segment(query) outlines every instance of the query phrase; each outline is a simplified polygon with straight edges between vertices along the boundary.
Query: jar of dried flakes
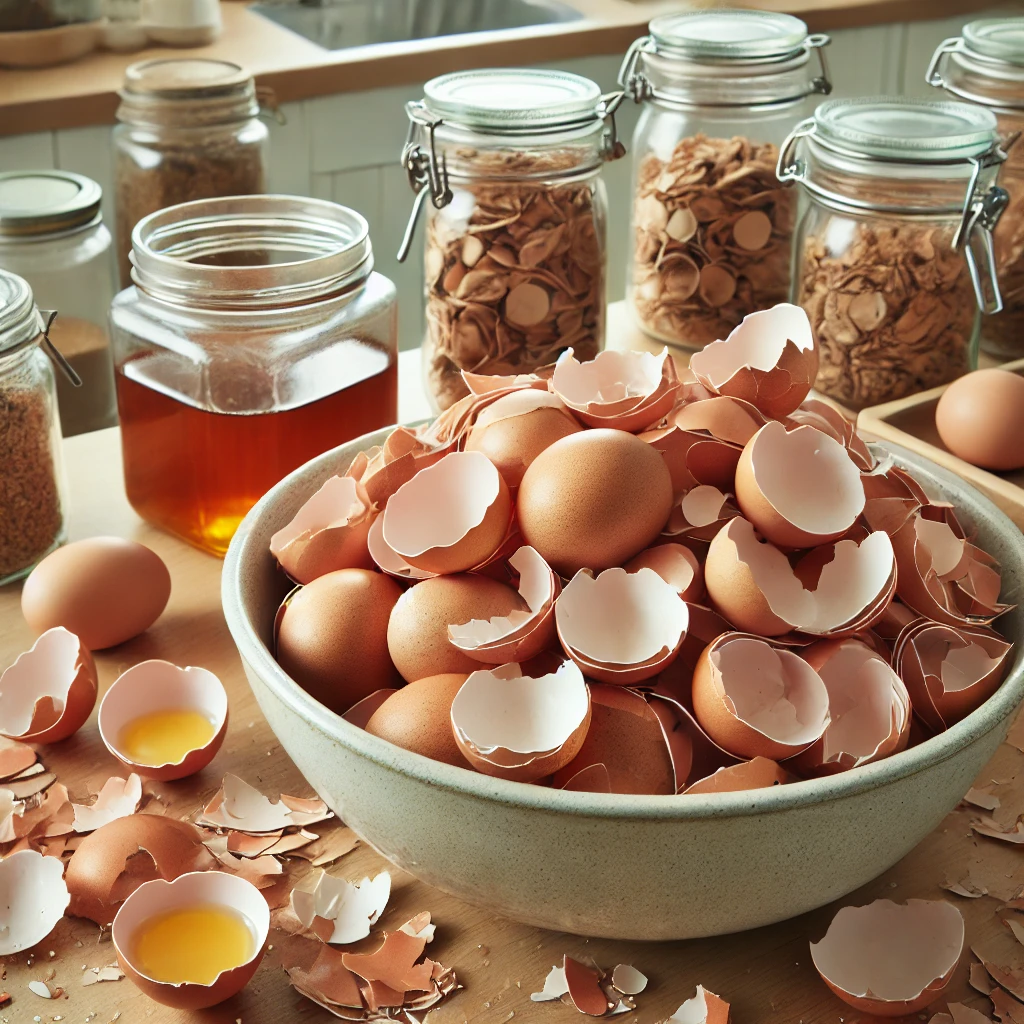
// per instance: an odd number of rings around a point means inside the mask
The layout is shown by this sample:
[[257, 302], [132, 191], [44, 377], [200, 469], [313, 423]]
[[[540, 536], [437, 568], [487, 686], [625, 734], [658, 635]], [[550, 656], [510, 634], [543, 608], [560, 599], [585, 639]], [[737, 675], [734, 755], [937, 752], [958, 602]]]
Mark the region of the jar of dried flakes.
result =
[[603, 96], [595, 83], [576, 75], [545, 70], [501, 69], [448, 74], [426, 83], [424, 100], [407, 105], [411, 128], [402, 158], [417, 196], [401, 258], [405, 256], [419, 207], [430, 196], [426, 228], [425, 277], [427, 332], [423, 352], [426, 389], [439, 408], [446, 408], [466, 393], [461, 370], [497, 375], [528, 372], [552, 361], [569, 346], [582, 358], [590, 359], [604, 346], [606, 197], [599, 175], [603, 163], [625, 152], [614, 136], [614, 109], [622, 95]]
[[35, 304], [31, 288], [23, 278], [0, 269], [0, 586], [27, 574], [38, 561], [65, 540], [61, 435], [53, 367], [39, 344], [45, 340], [46, 323]]
[[191, 58], [147, 60], [128, 66], [117, 117], [120, 123], [113, 131], [117, 253], [121, 287], [131, 285], [130, 254], [132, 231], [140, 219], [158, 210], [192, 200], [265, 192], [268, 127], [258, 119], [260, 108], [252, 75], [234, 63], [218, 60]]
[[[960, 36], [945, 40], [936, 50], [927, 73], [928, 84], [943, 88], [955, 98], [984, 105], [995, 113], [1001, 135], [1008, 140], [1024, 131], [1024, 17], [1003, 17], [973, 21], [965, 26]], [[981, 337], [981, 348], [1000, 359], [1024, 358], [1024, 142], [1019, 139], [1006, 145], [1007, 158], [999, 173], [999, 184], [1009, 193], [1009, 204], [994, 233], [995, 254], [1003, 308], [998, 314], [984, 321]]]
[[798, 228], [793, 300], [806, 309], [821, 350], [816, 389], [854, 410], [895, 399], [951, 381], [976, 366], [979, 309], [989, 312], [1000, 306], [990, 236], [1006, 201], [1006, 193], [992, 182], [1004, 157], [993, 113], [969, 104], [880, 98], [824, 102], [785, 142], [779, 161], [779, 179], [799, 182], [811, 200]]
[[780, 186], [775, 174], [778, 147], [795, 122], [809, 112], [810, 97], [831, 91], [823, 52], [828, 36], [809, 36], [804, 22], [788, 15], [745, 10], [714, 10], [665, 15], [650, 21], [649, 34], [633, 43], [620, 69], [619, 82], [643, 107], [633, 139], [632, 257], [627, 269], [627, 298], [642, 329], [664, 342], [698, 348], [725, 336], [746, 315], [787, 299], [790, 282], [791, 240], [796, 217], [796, 196]]

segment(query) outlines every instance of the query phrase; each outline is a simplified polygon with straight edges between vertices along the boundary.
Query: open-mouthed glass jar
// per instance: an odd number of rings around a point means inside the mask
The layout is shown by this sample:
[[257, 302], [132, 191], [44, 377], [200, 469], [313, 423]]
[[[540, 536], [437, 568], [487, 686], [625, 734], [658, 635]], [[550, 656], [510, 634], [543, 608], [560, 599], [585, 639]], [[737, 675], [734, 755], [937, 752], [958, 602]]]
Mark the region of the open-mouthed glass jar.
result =
[[614, 112], [622, 94], [603, 96], [594, 82], [576, 75], [546, 70], [500, 69], [453, 73], [427, 82], [423, 100], [406, 105], [411, 127], [402, 157], [416, 200], [400, 259], [407, 253], [420, 206], [430, 197], [426, 229], [425, 278], [427, 333], [423, 350], [426, 390], [438, 408], [446, 408], [467, 393], [460, 373], [510, 374], [531, 372], [571, 346], [579, 358], [591, 359], [604, 345], [605, 293], [606, 195], [599, 176], [603, 164], [625, 152], [615, 135]]

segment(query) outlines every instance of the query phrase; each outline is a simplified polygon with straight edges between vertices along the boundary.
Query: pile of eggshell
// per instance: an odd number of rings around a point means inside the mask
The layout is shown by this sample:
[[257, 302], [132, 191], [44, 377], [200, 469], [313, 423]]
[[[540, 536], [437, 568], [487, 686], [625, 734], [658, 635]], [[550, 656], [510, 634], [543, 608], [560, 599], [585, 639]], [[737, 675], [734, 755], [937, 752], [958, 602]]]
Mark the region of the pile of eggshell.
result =
[[1006, 669], [1011, 645], [990, 627], [1001, 612], [999, 564], [971, 541], [950, 504], [935, 498], [884, 453], [870, 450], [837, 408], [809, 396], [819, 352], [803, 310], [783, 304], [748, 316], [726, 339], [707, 346], [681, 375], [669, 354], [607, 351], [582, 364], [568, 350], [552, 368], [516, 377], [464, 375], [470, 394], [427, 426], [399, 428], [325, 482], [272, 538], [271, 551], [296, 586], [278, 610], [275, 633], [278, 662], [312, 697], [368, 731], [421, 754], [497, 777], [576, 790], [640, 794], [704, 793], [756, 788], [850, 769], [891, 755], [964, 717], [996, 691]]

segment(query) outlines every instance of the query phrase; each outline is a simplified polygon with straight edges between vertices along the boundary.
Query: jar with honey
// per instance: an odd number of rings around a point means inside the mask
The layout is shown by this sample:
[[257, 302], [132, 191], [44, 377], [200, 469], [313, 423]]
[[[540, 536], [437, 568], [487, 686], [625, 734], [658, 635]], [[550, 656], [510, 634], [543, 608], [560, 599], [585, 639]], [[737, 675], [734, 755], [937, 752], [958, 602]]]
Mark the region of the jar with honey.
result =
[[214, 554], [223, 555], [239, 522], [262, 494], [292, 470], [326, 450], [395, 421], [397, 413], [397, 309], [394, 283], [374, 271], [367, 221], [356, 212], [333, 203], [301, 197], [269, 195], [208, 199], [170, 207], [140, 220], [132, 235], [132, 285], [114, 299], [110, 316], [126, 490], [130, 503], [143, 518]]

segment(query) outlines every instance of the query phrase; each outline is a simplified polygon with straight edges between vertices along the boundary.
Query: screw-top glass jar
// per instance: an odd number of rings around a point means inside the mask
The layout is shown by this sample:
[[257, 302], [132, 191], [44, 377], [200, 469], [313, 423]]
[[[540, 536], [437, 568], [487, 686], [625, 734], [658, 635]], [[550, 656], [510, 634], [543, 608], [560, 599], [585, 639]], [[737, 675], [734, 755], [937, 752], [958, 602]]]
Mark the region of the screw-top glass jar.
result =
[[61, 434], [53, 367], [43, 350], [49, 318], [44, 319], [34, 301], [31, 288], [23, 278], [0, 269], [0, 586], [27, 574], [40, 559], [64, 541], [65, 535]]
[[632, 44], [619, 71], [619, 82], [643, 107], [633, 139], [632, 257], [628, 264], [627, 298], [641, 328], [666, 343], [698, 348], [725, 336], [747, 314], [786, 300], [789, 291], [791, 240], [796, 218], [796, 195], [781, 187], [775, 176], [778, 147], [797, 119], [807, 114], [809, 97], [831, 91], [823, 51], [829, 37], [809, 34], [803, 21], [787, 15], [745, 10], [707, 10], [660, 16], [651, 21], [648, 34]]
[[400, 259], [406, 254], [420, 205], [429, 197], [425, 265], [427, 335], [423, 352], [426, 389], [438, 407], [445, 409], [466, 393], [461, 371], [495, 374], [526, 373], [552, 361], [569, 346], [582, 358], [591, 358], [604, 346], [606, 199], [599, 173], [605, 162], [625, 152], [615, 138], [613, 113], [622, 95], [603, 96], [595, 83], [574, 74], [544, 70], [500, 69], [453, 73], [426, 83], [423, 100], [406, 106], [411, 125], [402, 160], [417, 196]]
[[270, 195], [199, 201], [170, 208], [144, 218], [134, 230], [132, 255], [134, 287], [121, 291], [110, 309], [126, 488], [130, 504], [146, 519], [215, 554], [223, 554], [240, 520], [266, 490], [303, 462], [343, 442], [394, 422], [397, 416], [397, 324], [395, 288], [390, 280], [375, 272], [367, 223], [358, 213], [333, 203], [299, 197]]
[[111, 238], [100, 213], [101, 187], [87, 177], [63, 171], [0, 172], [0, 267], [26, 278], [39, 305], [62, 310], [50, 327], [49, 336], [82, 378], [83, 386], [75, 389], [62, 374], [56, 379], [61, 423], [66, 436], [113, 425], [116, 418], [111, 356], [106, 326], [108, 307], [115, 291], [111, 253]]
[[779, 157], [779, 179], [799, 182], [811, 200], [798, 229], [793, 300], [806, 309], [822, 353], [816, 389], [854, 410], [886, 402], [948, 382], [976, 366], [979, 307], [989, 313], [1001, 304], [994, 271], [991, 232], [1005, 204], [1006, 193], [993, 183], [1003, 158], [994, 115], [985, 109], [961, 103], [866, 98], [828, 101], [790, 134]]
[[144, 216], [166, 207], [198, 199], [259, 193], [265, 190], [268, 127], [258, 119], [260, 107], [252, 75], [234, 63], [217, 60], [190, 58], [146, 60], [127, 67], [117, 118], [121, 122], [113, 131], [117, 253], [122, 288], [131, 284], [130, 254], [133, 228]]
[[[1003, 17], [973, 21], [965, 26], [960, 36], [945, 40], [936, 50], [927, 73], [928, 84], [945, 89], [954, 98], [984, 105], [995, 113], [1000, 131], [1007, 141], [1024, 130], [1024, 17]], [[1024, 358], [1024, 141], [1019, 139], [1006, 145], [1007, 158], [999, 173], [999, 183], [1009, 194], [1009, 204], [994, 233], [996, 263], [1003, 303], [1003, 311], [984, 322], [980, 347], [994, 356], [1005, 359]]]

